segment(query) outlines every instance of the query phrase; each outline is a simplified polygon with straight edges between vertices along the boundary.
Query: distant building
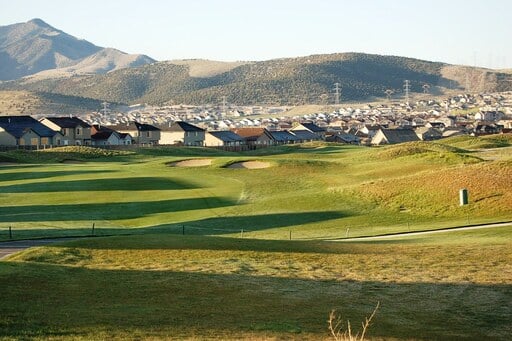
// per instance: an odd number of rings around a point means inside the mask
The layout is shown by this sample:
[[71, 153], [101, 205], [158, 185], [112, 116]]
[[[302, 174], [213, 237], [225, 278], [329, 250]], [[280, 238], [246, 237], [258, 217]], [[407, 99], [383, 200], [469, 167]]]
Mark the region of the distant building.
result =
[[326, 129], [321, 127], [313, 123], [300, 123], [295, 127], [291, 129], [292, 132], [296, 130], [307, 130], [318, 135], [322, 140], [324, 140], [326, 135]]
[[204, 145], [210, 147], [231, 147], [240, 146], [246, 144], [243, 138], [237, 134], [231, 131], [212, 131], [205, 134], [205, 140]]
[[372, 138], [371, 143], [372, 145], [395, 144], [407, 142], [418, 141], [420, 140], [416, 134], [414, 130], [408, 129], [380, 129], [374, 137]]
[[203, 146], [205, 139], [205, 130], [196, 126], [183, 121], [178, 121], [173, 123], [168, 127], [161, 127], [161, 135], [160, 144], [169, 145], [181, 144], [187, 146]]
[[91, 145], [91, 126], [87, 123], [76, 117], [50, 117], [41, 119], [40, 122], [54, 131], [62, 133], [62, 137], [57, 139], [56, 145]]
[[62, 138], [62, 134], [60, 132], [56, 132], [30, 116], [0, 116], [0, 145], [7, 146], [54, 146], [57, 138]]
[[159, 145], [160, 139], [160, 129], [154, 126], [147, 124], [140, 123], [133, 121], [126, 124], [111, 126], [107, 127], [118, 132], [126, 134], [130, 134], [133, 144], [137, 144], [143, 146]]

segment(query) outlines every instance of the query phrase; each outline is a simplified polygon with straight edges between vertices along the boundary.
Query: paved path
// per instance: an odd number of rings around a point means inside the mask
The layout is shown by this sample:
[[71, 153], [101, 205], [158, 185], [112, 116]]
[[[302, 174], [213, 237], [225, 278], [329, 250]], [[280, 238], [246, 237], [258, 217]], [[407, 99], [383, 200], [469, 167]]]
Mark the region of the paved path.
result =
[[457, 232], [458, 231], [472, 230], [490, 228], [508, 226], [512, 226], [512, 222], [505, 222], [507, 223], [502, 223], [481, 225], [462, 227], [449, 228], [436, 230], [427, 231], [409, 232], [401, 233], [386, 235], [366, 237], [357, 237], [328, 240], [331, 241], [347, 242], [354, 241], [366, 241], [387, 239], [403, 237], [416, 236], [439, 233]]
[[77, 239], [75, 238], [56, 238], [54, 239], [50, 239], [28, 240], [14, 241], [0, 242], [0, 260], [8, 256], [9, 255], [26, 249], [32, 247], [42, 246], [53, 243], [67, 241]]

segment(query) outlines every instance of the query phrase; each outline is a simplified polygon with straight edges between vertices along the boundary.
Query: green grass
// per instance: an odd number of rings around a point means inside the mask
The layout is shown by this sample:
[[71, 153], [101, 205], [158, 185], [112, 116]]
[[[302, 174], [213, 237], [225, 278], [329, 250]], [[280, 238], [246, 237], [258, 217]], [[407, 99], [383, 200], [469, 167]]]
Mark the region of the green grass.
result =
[[[86, 148], [13, 153], [26, 162], [33, 156], [38, 164], [7, 165], [0, 168], [0, 240], [9, 238], [7, 231], [11, 225], [14, 238], [91, 234], [93, 223], [97, 234], [165, 232], [182, 233], [184, 225], [188, 234], [239, 236], [243, 229], [245, 237], [271, 239], [288, 239], [291, 231], [293, 239], [345, 237], [348, 228], [350, 236], [371, 235], [401, 231], [431, 229], [453, 226], [511, 219], [512, 193], [510, 161], [485, 161], [458, 148], [423, 142], [374, 149], [318, 143], [264, 149], [240, 154], [201, 148], [167, 148], [143, 149], [130, 153], [98, 150]], [[196, 168], [168, 167], [169, 162], [194, 158], [212, 158], [212, 166]], [[270, 163], [271, 168], [254, 170], [224, 168], [229, 164], [247, 160], [257, 160]], [[471, 204], [467, 207], [458, 207], [458, 192], [461, 187], [469, 189]], [[55, 159], [82, 161], [78, 163], [51, 162]]]
[[512, 260], [512, 230], [508, 227], [469, 232], [449, 233], [451, 237], [369, 243], [340, 243], [316, 241], [274, 241], [195, 236], [151, 235], [132, 237], [95, 238], [28, 250], [0, 264], [0, 284], [7, 292], [0, 305], [0, 338], [96, 339], [101, 338], [134, 339], [160, 338], [195, 339], [328, 339], [326, 320], [331, 309], [336, 308], [355, 324], [370, 312], [378, 301], [382, 304], [368, 335], [382, 339], [489, 339], [506, 340], [512, 331], [510, 322], [512, 286], [509, 267]]
[[[328, 339], [326, 319], [334, 307], [355, 325], [371, 312], [378, 300], [382, 303], [369, 335], [378, 339], [508, 339], [511, 334], [511, 294], [512, 230], [508, 227], [368, 242], [326, 242], [321, 239], [432, 229], [486, 222], [512, 220], [512, 162], [498, 152], [491, 158], [456, 147], [425, 143], [408, 144], [375, 149], [315, 143], [265, 149], [244, 153], [230, 153], [201, 148], [159, 148], [107, 155], [91, 149], [10, 153], [22, 163], [0, 166], [0, 240], [9, 240], [9, 225], [15, 239], [51, 236], [92, 235], [98, 236], [131, 234], [126, 236], [92, 238], [28, 250], [0, 263], [0, 286], [4, 291], [0, 305], [0, 339], [301, 339]], [[168, 167], [170, 162], [193, 158], [212, 159], [212, 166], [193, 168]], [[248, 160], [267, 161], [272, 167], [258, 170], [224, 168], [228, 164]], [[458, 189], [468, 188], [471, 205], [458, 207]]]

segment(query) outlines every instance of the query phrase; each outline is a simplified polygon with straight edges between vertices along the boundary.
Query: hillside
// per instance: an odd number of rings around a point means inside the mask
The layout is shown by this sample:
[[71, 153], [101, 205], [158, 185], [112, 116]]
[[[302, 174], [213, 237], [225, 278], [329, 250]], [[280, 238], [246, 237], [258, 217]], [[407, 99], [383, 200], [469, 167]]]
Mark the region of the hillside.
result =
[[49, 25], [40, 19], [34, 19], [24, 23], [19, 23], [6, 26], [0, 26], [0, 80], [11, 80], [34, 74], [46, 70], [60, 69], [64, 74], [68, 69], [67, 75], [74, 73], [101, 73], [126, 67], [138, 66], [155, 61], [147, 56], [131, 55], [118, 51], [114, 54], [113, 49], [106, 49], [95, 45], [85, 40], [79, 39]]
[[114, 71], [104, 75], [82, 76], [44, 80], [22, 80], [0, 84], [0, 88], [47, 92], [106, 100], [111, 102], [163, 104], [176, 103], [198, 104], [218, 103], [224, 95], [231, 104], [268, 104], [275, 105], [332, 104], [334, 83], [339, 82], [342, 88], [341, 101], [368, 100], [385, 97], [384, 90], [393, 89], [397, 97], [402, 96], [403, 80], [410, 80], [411, 92], [422, 93], [424, 84], [429, 84], [431, 93], [440, 95], [449, 89], [473, 91], [488, 91], [505, 90], [512, 87], [512, 75], [487, 69], [470, 68], [395, 56], [386, 56], [355, 53], [341, 53], [255, 62], [225, 63], [210, 61], [176, 61], [155, 63], [136, 68], [130, 68]]
[[101, 108], [101, 101], [86, 98], [47, 93], [42, 93], [23, 91], [0, 91], [0, 116], [7, 115], [48, 115], [57, 113], [64, 114], [77, 114], [86, 111], [96, 111]]

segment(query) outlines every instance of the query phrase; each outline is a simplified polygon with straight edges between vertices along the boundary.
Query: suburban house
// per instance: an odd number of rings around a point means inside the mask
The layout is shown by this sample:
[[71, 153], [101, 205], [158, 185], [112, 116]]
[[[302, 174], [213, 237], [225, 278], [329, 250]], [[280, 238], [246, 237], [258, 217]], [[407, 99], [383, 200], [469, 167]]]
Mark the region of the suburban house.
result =
[[406, 142], [418, 141], [420, 140], [413, 129], [387, 129], [381, 128], [377, 133], [372, 139], [371, 142], [372, 145], [395, 144]]
[[206, 132], [205, 137], [204, 146], [213, 147], [231, 147], [244, 145], [245, 143], [244, 139], [240, 136], [231, 131], [213, 131], [211, 132]]
[[161, 128], [160, 144], [168, 145], [172, 145], [179, 144], [187, 146], [203, 146], [205, 139], [205, 130], [196, 126], [183, 121], [178, 121], [173, 123], [168, 127]]
[[236, 128], [230, 130], [244, 139], [247, 145], [252, 146], [268, 146], [274, 144], [274, 140], [272, 136], [268, 130], [264, 128]]
[[308, 130], [290, 130], [291, 133], [295, 135], [296, 138], [298, 143], [310, 142], [320, 140], [320, 136]]
[[302, 130], [306, 130], [316, 134], [323, 140], [325, 139], [326, 131], [327, 130], [313, 123], [300, 123], [295, 127], [291, 129], [292, 133], [293, 131]]
[[126, 124], [122, 125], [109, 126], [109, 128], [123, 134], [130, 134], [132, 142], [132, 144], [136, 144], [144, 146], [158, 145], [161, 137], [161, 133], [160, 129], [154, 126], [147, 124], [139, 123], [134, 121]]
[[288, 131], [284, 130], [282, 131], [269, 131], [269, 132], [273, 139], [275, 144], [288, 144], [299, 143], [299, 139], [293, 134]]
[[126, 133], [120, 133], [105, 126], [93, 125], [92, 128], [92, 133], [91, 138], [93, 146], [98, 146], [121, 145], [132, 145], [132, 140], [131, 135]]
[[49, 128], [30, 116], [0, 116], [0, 145], [9, 146], [53, 146], [56, 138], [62, 138], [61, 132], [56, 132]]
[[358, 145], [361, 143], [361, 139], [358, 136], [344, 132], [335, 132], [337, 133], [328, 134], [326, 137], [326, 141], [329, 142]]
[[420, 140], [427, 141], [437, 140], [442, 138], [443, 136], [441, 129], [431, 128], [424, 126], [426, 127], [420, 127], [415, 130], [416, 134]]
[[55, 141], [55, 145], [61, 146], [72, 145], [91, 145], [91, 126], [87, 123], [76, 117], [49, 117], [47, 118], [43, 118], [40, 122], [55, 132], [60, 132], [63, 136]]

